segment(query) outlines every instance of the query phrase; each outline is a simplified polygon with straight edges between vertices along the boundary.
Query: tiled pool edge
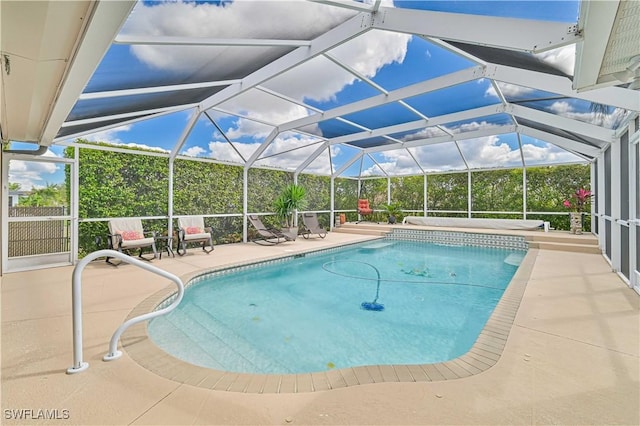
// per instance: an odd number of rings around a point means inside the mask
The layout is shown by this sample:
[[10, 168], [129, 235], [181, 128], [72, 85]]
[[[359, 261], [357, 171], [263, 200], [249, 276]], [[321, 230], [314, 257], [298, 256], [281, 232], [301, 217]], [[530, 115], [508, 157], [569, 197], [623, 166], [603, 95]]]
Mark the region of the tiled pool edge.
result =
[[[451, 380], [467, 377], [486, 371], [498, 362], [505, 347], [537, 255], [538, 249], [529, 249], [522, 262], [479, 336], [469, 352], [455, 359], [443, 363], [410, 365], [384, 365], [355, 367], [314, 373], [292, 374], [250, 374], [226, 372], [189, 364], [168, 354], [156, 346], [148, 337], [146, 323], [138, 324], [126, 330], [121, 339], [123, 348], [132, 359], [145, 368], [165, 378], [185, 384], [216, 390], [251, 393], [291, 393], [320, 391], [372, 383], [393, 382], [423, 382]], [[174, 286], [169, 286], [148, 298], [131, 311], [127, 319], [152, 311], [175, 292]], [[200, 271], [186, 275], [183, 279], [188, 280], [207, 272]]]

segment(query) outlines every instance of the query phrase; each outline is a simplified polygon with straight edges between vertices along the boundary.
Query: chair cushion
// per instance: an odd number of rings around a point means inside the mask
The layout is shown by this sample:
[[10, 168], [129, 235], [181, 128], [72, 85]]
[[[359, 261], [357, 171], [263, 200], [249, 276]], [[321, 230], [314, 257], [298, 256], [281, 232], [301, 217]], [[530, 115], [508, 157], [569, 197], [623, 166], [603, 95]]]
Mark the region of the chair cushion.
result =
[[207, 240], [211, 238], [210, 234], [206, 232], [201, 233], [191, 234], [186, 234], [184, 238], [185, 241], [200, 240]]
[[123, 241], [131, 241], [145, 239], [144, 234], [138, 231], [119, 231], [115, 233], [119, 233], [122, 237]]
[[199, 227], [191, 226], [186, 228], [186, 234], [190, 234], [188, 235], [195, 234], [202, 234], [204, 231], [205, 230]]
[[122, 249], [130, 248], [145, 247], [150, 246], [155, 243], [154, 238], [150, 237], [149, 238], [145, 238], [134, 240], [123, 240], [122, 245]]

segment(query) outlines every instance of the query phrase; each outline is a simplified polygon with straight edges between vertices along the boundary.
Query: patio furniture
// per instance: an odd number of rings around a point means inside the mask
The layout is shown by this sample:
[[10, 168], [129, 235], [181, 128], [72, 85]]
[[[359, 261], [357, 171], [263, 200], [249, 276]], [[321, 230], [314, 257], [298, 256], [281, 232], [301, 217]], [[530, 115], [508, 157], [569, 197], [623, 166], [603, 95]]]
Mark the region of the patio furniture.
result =
[[187, 244], [197, 243], [201, 245], [203, 251], [208, 254], [214, 250], [213, 241], [212, 227], [205, 227], [203, 216], [191, 216], [187, 217], [178, 217], [178, 241], [177, 252], [180, 256], [184, 256], [186, 254]]
[[162, 259], [162, 255], [163, 251], [166, 251], [168, 256], [176, 257], [172, 247], [173, 243], [173, 236], [161, 235], [163, 236], [156, 236], [156, 247], [158, 251], [159, 259]]
[[309, 238], [311, 234], [317, 234], [321, 238], [325, 238], [327, 231], [319, 225], [318, 218], [316, 213], [304, 213], [302, 216], [303, 222], [303, 226], [302, 235], [305, 239]]
[[[149, 246], [153, 252], [153, 259], [157, 258], [158, 254], [156, 249], [155, 240], [156, 235], [154, 231], [145, 232], [140, 219], [123, 218], [121, 219], [111, 219], [108, 223], [109, 233], [107, 239], [108, 248], [129, 254], [131, 250], [139, 249], [138, 257], [144, 260], [152, 260], [142, 256], [143, 250]], [[108, 256], [105, 261], [114, 266], [118, 265], [111, 262]]]
[[367, 217], [372, 215], [373, 211], [374, 210], [370, 207], [369, 200], [367, 199], [359, 199], [358, 202], [357, 211], [361, 218], [362, 219], [355, 223], [358, 223], [363, 222]]
[[259, 216], [255, 215], [249, 215], [247, 216], [252, 226], [257, 230], [258, 236], [251, 241], [260, 244], [278, 244], [283, 242], [292, 240], [291, 236], [288, 236], [280, 230], [273, 228], [267, 228], [262, 222]]

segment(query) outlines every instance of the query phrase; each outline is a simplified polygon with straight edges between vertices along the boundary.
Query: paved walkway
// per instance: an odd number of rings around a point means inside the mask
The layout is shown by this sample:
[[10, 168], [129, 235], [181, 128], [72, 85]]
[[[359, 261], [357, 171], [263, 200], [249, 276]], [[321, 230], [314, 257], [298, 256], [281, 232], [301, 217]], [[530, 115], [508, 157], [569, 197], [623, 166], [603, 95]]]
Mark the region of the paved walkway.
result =
[[[87, 371], [70, 376], [64, 373], [72, 363], [71, 301], [71, 267], [7, 274], [2, 277], [2, 424], [310, 424], [417, 424], [615, 424], [640, 425], [640, 296], [624, 284], [600, 255], [537, 250], [535, 263], [501, 359], [486, 372], [467, 378], [438, 382], [369, 384], [319, 392], [291, 394], [250, 394], [209, 390], [172, 381], [147, 370], [125, 354], [115, 362], [102, 362], [111, 334], [139, 303], [169, 283], [127, 264], [114, 269], [101, 261], [93, 263], [83, 273], [84, 357], [91, 364]], [[303, 240], [269, 247], [247, 244], [218, 246], [210, 256], [191, 248], [187, 256], [157, 260], [153, 264], [182, 277], [196, 270], [303, 251], [367, 238], [348, 234], [330, 233], [326, 239]], [[47, 417], [58, 417], [49, 421], [37, 420]]]

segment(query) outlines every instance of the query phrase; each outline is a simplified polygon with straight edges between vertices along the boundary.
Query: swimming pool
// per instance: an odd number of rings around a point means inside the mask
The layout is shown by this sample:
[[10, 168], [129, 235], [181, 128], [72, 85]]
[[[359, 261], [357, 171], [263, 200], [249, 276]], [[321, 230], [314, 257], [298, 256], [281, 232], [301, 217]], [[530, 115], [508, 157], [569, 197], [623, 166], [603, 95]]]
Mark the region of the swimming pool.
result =
[[[196, 279], [190, 286], [180, 307], [168, 316], [158, 318], [149, 323], [149, 334], [154, 343], [169, 353], [190, 363], [220, 370], [250, 373], [283, 374], [313, 372], [364, 365], [417, 364], [444, 362], [464, 354], [473, 344], [508, 284], [525, 252], [519, 249], [467, 247], [409, 241], [380, 240], [331, 251], [312, 254], [233, 272], [227, 271]], [[380, 311], [363, 310], [361, 304], [375, 301], [385, 308]]]

